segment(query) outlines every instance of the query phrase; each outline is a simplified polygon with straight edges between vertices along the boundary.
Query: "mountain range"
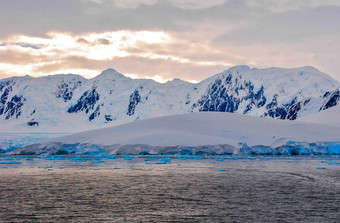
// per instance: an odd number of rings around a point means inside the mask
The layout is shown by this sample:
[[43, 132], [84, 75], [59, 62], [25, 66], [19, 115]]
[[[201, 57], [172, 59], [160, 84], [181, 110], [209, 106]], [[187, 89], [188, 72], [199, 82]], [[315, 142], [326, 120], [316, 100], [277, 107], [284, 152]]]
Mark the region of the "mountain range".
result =
[[195, 84], [177, 79], [162, 84], [149, 79], [131, 79], [113, 69], [108, 69], [92, 79], [87, 79], [79, 75], [69, 74], [61, 74], [35, 78], [30, 76], [13, 77], [0, 80], [0, 121], [1, 131], [22, 132], [28, 131], [75, 132], [113, 126], [133, 121], [156, 117], [194, 112], [227, 112], [262, 117], [293, 120], [317, 113], [330, 108], [338, 104], [340, 96], [340, 83], [325, 74], [310, 66], [289, 69], [279, 68], [258, 69], [245, 66], [236, 66], [222, 72]]

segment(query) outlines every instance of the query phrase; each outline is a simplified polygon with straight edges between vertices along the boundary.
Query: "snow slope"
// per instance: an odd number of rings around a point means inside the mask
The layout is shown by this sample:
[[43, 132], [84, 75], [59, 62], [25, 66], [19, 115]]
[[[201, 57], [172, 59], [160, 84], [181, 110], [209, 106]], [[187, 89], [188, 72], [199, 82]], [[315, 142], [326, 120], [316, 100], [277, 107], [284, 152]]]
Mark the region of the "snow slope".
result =
[[[86, 147], [103, 147], [107, 148], [111, 147], [116, 152], [120, 149], [117, 145], [124, 146], [130, 149], [139, 148], [144, 145], [143, 149], [149, 153], [158, 153], [168, 147], [189, 148], [196, 147], [202, 149], [205, 145], [205, 150], [209, 151], [221, 148], [226, 148], [233, 153], [244, 146], [262, 151], [267, 150], [271, 150], [280, 148], [286, 150], [292, 146], [298, 146], [305, 145], [304, 147], [314, 146], [318, 151], [325, 149], [325, 145], [340, 145], [340, 126], [336, 126], [324, 125], [294, 121], [255, 117], [229, 113], [207, 112], [201, 112], [155, 118], [140, 121], [126, 124], [114, 127], [88, 131], [68, 136], [50, 139], [42, 143], [28, 146], [23, 148], [23, 150], [35, 151], [57, 148], [61, 149], [73, 145], [79, 149], [78, 145], [83, 145]], [[317, 146], [311, 143], [317, 143]], [[340, 151], [340, 147], [336, 149]]]
[[321, 111], [318, 113], [310, 115], [303, 117], [301, 117], [298, 121], [314, 123], [331, 125], [336, 126], [340, 126], [340, 105], [338, 105], [325, 110]]
[[257, 69], [246, 66], [237, 66], [215, 75], [197, 84], [190, 83], [176, 79], [163, 84], [148, 79], [133, 79], [126, 77], [113, 69], [106, 70], [96, 77], [91, 79], [86, 79], [78, 75], [55, 75], [38, 78], [34, 78], [29, 76], [8, 78], [0, 81], [0, 132], [76, 132], [113, 126], [149, 118], [193, 112], [208, 111], [230, 112], [255, 116], [266, 116], [279, 119], [294, 119], [311, 114], [316, 113], [321, 109], [327, 109], [337, 104], [340, 98], [339, 94], [340, 84], [332, 78], [312, 67], [304, 67], [288, 69], [280, 68]]

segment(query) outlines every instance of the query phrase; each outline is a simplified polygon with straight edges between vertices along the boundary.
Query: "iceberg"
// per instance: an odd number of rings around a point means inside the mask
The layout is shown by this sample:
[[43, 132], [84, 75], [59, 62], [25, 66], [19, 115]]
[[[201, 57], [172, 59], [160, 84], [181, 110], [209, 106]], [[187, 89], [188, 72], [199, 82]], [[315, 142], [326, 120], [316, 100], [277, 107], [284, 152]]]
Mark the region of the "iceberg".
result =
[[163, 158], [159, 160], [160, 161], [153, 164], [166, 164], [171, 162], [171, 158], [167, 157], [163, 157]]
[[332, 161], [327, 164], [331, 165], [339, 165], [339, 162]]
[[22, 164], [22, 162], [14, 161], [10, 161], [6, 162], [0, 162], [0, 164]]

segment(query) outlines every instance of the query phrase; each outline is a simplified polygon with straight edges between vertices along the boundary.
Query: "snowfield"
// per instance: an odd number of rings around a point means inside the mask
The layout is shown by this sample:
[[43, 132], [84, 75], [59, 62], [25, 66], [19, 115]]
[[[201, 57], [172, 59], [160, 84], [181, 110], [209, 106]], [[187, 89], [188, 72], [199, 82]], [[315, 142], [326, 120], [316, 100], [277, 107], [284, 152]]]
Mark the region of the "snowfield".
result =
[[229, 113], [211, 112], [201, 112], [161, 117], [143, 120], [114, 127], [99, 129], [47, 140], [41, 143], [30, 145], [15, 151], [15, 153], [27, 154], [36, 153], [57, 153], [57, 151], [67, 153], [73, 152], [77, 153], [96, 152], [102, 150], [108, 153], [119, 154], [164, 154], [182, 153], [199, 154], [203, 153], [214, 154], [234, 153], [269, 154], [340, 154], [340, 126], [284, 120], [280, 120]]
[[335, 106], [323, 111], [319, 112], [318, 113], [306, 116], [299, 119], [298, 120], [300, 121], [314, 123], [324, 124], [336, 126], [340, 126], [340, 105], [336, 106]]

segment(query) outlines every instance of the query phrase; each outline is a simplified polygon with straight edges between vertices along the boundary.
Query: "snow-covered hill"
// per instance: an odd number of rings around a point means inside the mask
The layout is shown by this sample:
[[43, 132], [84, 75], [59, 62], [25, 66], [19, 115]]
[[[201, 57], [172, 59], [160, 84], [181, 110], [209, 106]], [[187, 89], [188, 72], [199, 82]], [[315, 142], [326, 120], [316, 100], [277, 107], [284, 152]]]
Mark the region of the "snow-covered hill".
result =
[[[317, 113], [299, 118], [298, 121], [314, 123], [331, 125], [336, 126], [340, 126], [340, 105], [338, 105], [325, 110], [321, 111]], [[340, 134], [340, 132], [337, 133]]]
[[236, 66], [196, 84], [175, 79], [163, 84], [148, 79], [132, 79], [125, 76], [112, 69], [106, 70], [93, 79], [86, 79], [81, 76], [72, 74], [51, 76], [35, 78], [29, 76], [8, 78], [0, 81], [0, 132], [76, 132], [104, 127], [116, 126], [123, 123], [161, 116], [203, 111], [211, 111], [228, 112], [258, 116], [266, 116], [281, 119], [294, 119], [327, 109], [339, 103], [339, 83], [325, 74], [312, 67], [305, 67], [290, 69], [276, 68], [262, 69], [250, 68], [246, 66]]
[[286, 120], [280, 120], [242, 115], [238, 114], [214, 112], [203, 112], [201, 113], [193, 113], [155, 118], [126, 124], [114, 127], [88, 131], [68, 136], [51, 139], [41, 143], [28, 146], [14, 152], [17, 153], [63, 153], [73, 151], [79, 153], [98, 151], [102, 149], [110, 153], [116, 153], [125, 154], [129, 153], [136, 154], [151, 153], [149, 154], [168, 153], [182, 153], [186, 151], [190, 153], [242, 153], [251, 152], [261, 154], [299, 154], [322, 153], [340, 153], [340, 126], [332, 126]]

